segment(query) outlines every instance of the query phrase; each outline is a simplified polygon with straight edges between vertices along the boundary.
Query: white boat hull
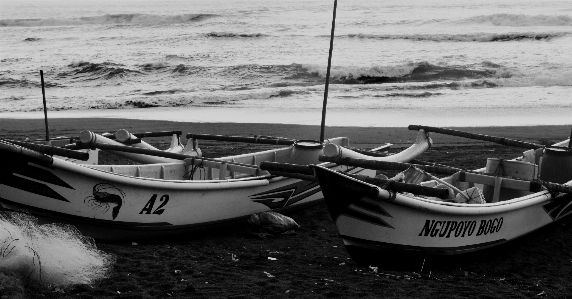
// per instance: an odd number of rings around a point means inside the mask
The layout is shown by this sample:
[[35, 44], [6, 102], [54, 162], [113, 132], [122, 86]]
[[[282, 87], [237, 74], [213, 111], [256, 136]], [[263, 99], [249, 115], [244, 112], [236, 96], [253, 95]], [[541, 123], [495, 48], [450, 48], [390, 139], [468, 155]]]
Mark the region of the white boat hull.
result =
[[[332, 218], [347, 249], [354, 259], [371, 261], [372, 256], [382, 257], [389, 252], [392, 257], [403, 256], [450, 255], [466, 253], [494, 246], [510, 241], [534, 231], [562, 218], [572, 214], [572, 195], [561, 195], [553, 196], [549, 191], [542, 191], [502, 202], [473, 205], [438, 201], [399, 193], [392, 193], [378, 187], [321, 167], [314, 167]], [[368, 191], [373, 189], [379, 192], [374, 196]]]
[[[64, 222], [73, 224], [84, 234], [98, 239], [117, 240], [133, 240], [179, 235], [202, 228], [244, 219], [254, 213], [266, 211], [286, 211], [301, 208], [324, 199], [317, 182], [271, 175], [258, 167], [262, 161], [274, 161], [305, 165], [319, 163], [318, 157], [322, 152], [322, 148], [314, 143], [307, 145], [294, 145], [290, 147], [217, 159], [205, 160], [199, 157], [188, 157], [183, 162], [140, 165], [82, 165], [36, 153], [26, 155], [16, 148], [2, 152], [6, 162], [0, 170], [0, 207], [6, 210], [27, 210], [44, 222]], [[424, 132], [413, 145], [399, 154], [400, 159], [412, 159], [425, 151], [431, 144]], [[374, 176], [376, 171], [328, 164], [330, 167], [350, 173]], [[347, 146], [348, 138], [333, 138], [326, 142]]]
[[[20, 161], [4, 167], [0, 176], [0, 205], [7, 210], [26, 210], [39, 217], [45, 222], [66, 222], [76, 226], [85, 234], [98, 239], [134, 239], [164, 237], [241, 219], [258, 212], [273, 210], [284, 211], [299, 208], [316, 202], [322, 198], [318, 183], [280, 177], [264, 176], [230, 180], [182, 181], [168, 181], [138, 177], [118, 175], [55, 159], [52, 166], [42, 165], [33, 161]], [[351, 172], [362, 173], [364, 169], [352, 169]]]

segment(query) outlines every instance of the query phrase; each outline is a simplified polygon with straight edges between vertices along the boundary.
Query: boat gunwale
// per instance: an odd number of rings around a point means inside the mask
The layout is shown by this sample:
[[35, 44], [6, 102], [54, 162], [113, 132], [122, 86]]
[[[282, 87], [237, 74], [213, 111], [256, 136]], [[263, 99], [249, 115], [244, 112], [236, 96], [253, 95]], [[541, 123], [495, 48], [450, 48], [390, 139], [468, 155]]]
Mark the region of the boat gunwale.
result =
[[476, 215], [497, 214], [515, 211], [550, 201], [553, 197], [549, 190], [545, 190], [509, 200], [494, 203], [478, 204], [451, 203], [413, 196], [408, 196], [400, 193], [388, 191], [378, 186], [364, 182], [341, 173], [336, 172], [326, 169], [334, 173], [333, 175], [338, 175], [342, 176], [346, 179], [368, 186], [370, 188], [376, 188], [379, 192], [377, 196], [368, 195], [375, 200], [382, 201], [385, 203], [398, 205], [428, 213], [446, 214], [450, 214], [462, 216]]
[[[143, 177], [136, 177], [112, 172], [95, 168], [89, 167], [89, 165], [78, 164], [54, 158], [54, 163], [49, 168], [55, 169], [84, 176], [85, 178], [92, 179], [110, 181], [128, 185], [132, 187], [158, 188], [163, 189], [177, 189], [181, 191], [192, 190], [232, 189], [239, 188], [244, 188], [268, 185], [272, 176], [268, 174], [267, 175], [243, 178], [222, 180], [203, 180], [199, 181], [191, 180], [168, 180]], [[41, 165], [37, 166], [46, 167]]]

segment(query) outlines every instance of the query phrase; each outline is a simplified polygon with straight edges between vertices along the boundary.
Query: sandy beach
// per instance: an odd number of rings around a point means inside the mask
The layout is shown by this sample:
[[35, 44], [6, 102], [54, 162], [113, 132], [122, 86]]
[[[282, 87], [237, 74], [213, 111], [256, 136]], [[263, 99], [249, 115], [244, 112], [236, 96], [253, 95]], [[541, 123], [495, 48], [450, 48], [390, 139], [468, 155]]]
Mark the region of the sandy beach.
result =
[[[572, 298], [572, 216], [507, 244], [461, 257], [428, 258], [415, 269], [395, 270], [361, 266], [352, 261], [345, 250], [324, 204], [320, 203], [307, 209], [289, 214], [302, 228], [295, 234], [262, 238], [253, 233], [246, 223], [167, 240], [143, 242], [96, 242], [98, 249], [116, 255], [116, 263], [110, 277], [92, 286], [79, 285], [66, 289], [49, 288], [29, 290], [26, 295], [30, 298]], [[263, 124], [199, 123], [114, 119], [80, 118], [76, 119], [49, 119], [50, 136], [77, 136], [82, 129], [97, 132], [113, 132], [122, 128], [134, 133], [150, 131], [181, 130], [185, 133], [201, 133], [248, 136], [253, 135], [269, 135], [300, 139], [319, 139], [319, 126]], [[489, 157], [512, 158], [522, 153], [520, 149], [460, 138], [434, 134], [432, 138], [435, 146], [422, 156], [423, 160], [472, 169], [483, 167]], [[325, 137], [348, 136], [353, 147], [371, 148], [388, 141], [397, 150], [413, 141], [417, 133], [404, 127], [379, 128], [369, 127], [327, 127]], [[541, 143], [561, 141], [570, 137], [572, 126], [483, 127], [454, 128], [465, 131]], [[15, 139], [45, 137], [44, 119], [0, 119], [0, 137]], [[201, 147], [206, 156], [219, 156], [253, 149], [254, 147], [203, 142]], [[157, 138], [147, 141], [158, 146], [166, 146], [166, 141]]]

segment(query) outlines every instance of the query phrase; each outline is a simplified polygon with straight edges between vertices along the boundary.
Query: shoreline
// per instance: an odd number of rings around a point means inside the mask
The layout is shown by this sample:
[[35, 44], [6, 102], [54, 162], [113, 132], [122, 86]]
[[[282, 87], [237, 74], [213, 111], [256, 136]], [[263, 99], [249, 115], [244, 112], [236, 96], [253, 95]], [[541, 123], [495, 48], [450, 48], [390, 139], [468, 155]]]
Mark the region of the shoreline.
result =
[[[182, 139], [186, 141], [185, 134], [190, 133], [245, 136], [262, 135], [268, 135], [303, 140], [314, 140], [319, 139], [320, 131], [320, 125], [271, 124], [263, 123], [231, 123], [227, 122], [209, 123], [147, 120], [112, 118], [72, 118], [62, 119], [57, 118], [48, 120], [49, 131], [50, 137], [60, 136], [77, 137], [82, 130], [89, 130], [98, 133], [108, 132], [113, 133], [120, 129], [125, 129], [133, 133], [156, 131], [164, 131], [181, 130], [183, 134]], [[351, 145], [367, 148], [372, 148], [379, 144], [388, 142], [397, 145], [408, 145], [416, 139], [417, 131], [411, 131], [406, 127], [362, 127], [340, 126], [325, 126], [325, 138], [342, 137], [349, 137]], [[514, 139], [538, 143], [542, 140], [560, 141], [569, 138], [571, 134], [572, 125], [538, 125], [534, 126], [498, 126], [476, 127], [454, 127], [455, 130]], [[0, 137], [40, 139], [45, 138], [45, 124], [43, 119], [0, 119]], [[483, 142], [469, 139], [439, 134], [432, 134], [433, 141], [436, 146], [440, 144], [472, 144]]]
[[[413, 122], [438, 127], [473, 127], [508, 126], [565, 125], [572, 125], [572, 107], [519, 108], [495, 107], [420, 107], [416, 108], [366, 109], [344, 109], [328, 108], [326, 119], [326, 126], [377, 127], [405, 127]], [[217, 123], [221, 122], [250, 124], [281, 124], [320, 125], [322, 114], [321, 109], [309, 107], [219, 107], [202, 106], [198, 107], [162, 107], [131, 109], [105, 109], [48, 111], [49, 120], [56, 119], [86, 118], [143, 120], [160, 121], [167, 120], [175, 122]], [[0, 119], [44, 119], [44, 111], [32, 112], [0, 112]]]

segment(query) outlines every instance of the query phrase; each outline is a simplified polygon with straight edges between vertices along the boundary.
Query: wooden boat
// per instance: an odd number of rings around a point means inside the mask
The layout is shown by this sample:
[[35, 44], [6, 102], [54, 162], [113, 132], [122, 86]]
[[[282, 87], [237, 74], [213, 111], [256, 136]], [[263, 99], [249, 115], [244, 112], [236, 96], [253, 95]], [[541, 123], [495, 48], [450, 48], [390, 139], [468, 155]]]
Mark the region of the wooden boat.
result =
[[[82, 165], [47, 155], [5, 141], [0, 143], [0, 151], [4, 160], [3, 166], [0, 170], [0, 207], [6, 211], [25, 210], [38, 217], [41, 222], [63, 222], [73, 224], [85, 235], [104, 240], [132, 240], [179, 235], [198, 229], [242, 219], [254, 213], [272, 210], [284, 212], [313, 204], [322, 198], [318, 183], [304, 180], [270, 175], [258, 167], [262, 161], [273, 161], [303, 165], [319, 163], [318, 157], [323, 151], [322, 143], [315, 141], [296, 141], [292, 145], [282, 148], [215, 159], [210, 159], [160, 151], [107, 144], [91, 143], [86, 146], [138, 154], [153, 155], [179, 160], [175, 162], [140, 165]], [[425, 133], [419, 133], [417, 142], [397, 155], [377, 159], [392, 161], [407, 161], [421, 154], [431, 145]], [[335, 166], [346, 172], [373, 175], [372, 171], [354, 167]], [[349, 141], [346, 137], [327, 139], [325, 143], [348, 147]], [[325, 163], [323, 167], [335, 167], [332, 163]]]
[[[505, 178], [496, 174], [487, 167], [474, 172], [460, 171], [444, 179], [431, 179], [421, 183], [420, 187], [441, 187], [447, 189], [446, 199], [393, 190], [390, 182], [376, 184], [317, 165], [312, 168], [322, 189], [329, 211], [347, 251], [356, 262], [366, 264], [390, 265], [394, 266], [415, 257], [424, 257], [434, 255], [456, 255], [496, 246], [527, 234], [572, 214], [572, 151], [564, 149], [571, 141], [567, 140], [551, 148], [527, 151], [521, 158], [504, 162]], [[489, 159], [488, 164], [494, 165], [496, 159]], [[363, 165], [363, 163], [344, 163], [351, 165]], [[553, 183], [568, 183], [568, 187]], [[541, 159], [539, 171], [536, 163]], [[478, 204], [465, 203], [472, 200]], [[450, 194], [453, 189], [456, 196]]]
[[[286, 170], [270, 163], [262, 166], [273, 174], [275, 170], [297, 172], [316, 178], [321, 187], [328, 209], [346, 248], [352, 259], [361, 264], [394, 267], [401, 267], [417, 261], [416, 267], [422, 266], [419, 258], [435, 255], [456, 255], [496, 246], [520, 237], [572, 214], [572, 149], [564, 147], [570, 145], [570, 139], [550, 147], [538, 149], [539, 145], [514, 141], [513, 145], [522, 145], [530, 149], [520, 158], [508, 161], [489, 159], [486, 167], [475, 171], [468, 171], [447, 167], [414, 165], [406, 163], [387, 163], [369, 160], [366, 156], [356, 159], [323, 155], [320, 160], [351, 166], [382, 170], [388, 168], [405, 170], [402, 182], [387, 179], [358, 176], [337, 171], [319, 165], [293, 168]], [[437, 171], [451, 175], [442, 180], [427, 172]], [[433, 131], [431, 127], [421, 127], [428, 131]], [[511, 141], [503, 138], [501, 143]]]

